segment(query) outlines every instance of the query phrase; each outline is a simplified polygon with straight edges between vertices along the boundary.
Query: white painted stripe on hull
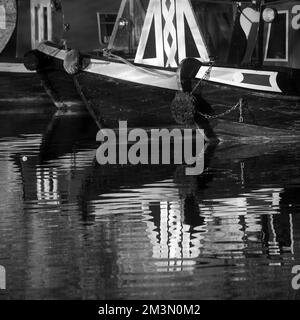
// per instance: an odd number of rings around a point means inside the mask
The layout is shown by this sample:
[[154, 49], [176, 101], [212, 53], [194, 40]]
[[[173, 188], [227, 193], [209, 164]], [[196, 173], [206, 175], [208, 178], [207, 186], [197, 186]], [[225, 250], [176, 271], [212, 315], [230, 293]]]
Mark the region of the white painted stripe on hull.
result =
[[129, 65], [125, 64], [115, 63], [113, 62], [109, 63], [99, 64], [98, 60], [92, 60], [91, 63], [85, 70], [91, 73], [98, 74], [109, 77], [115, 78], [119, 80], [128, 81], [134, 83], [156, 87], [168, 89], [173, 90], [179, 90], [176, 77], [176, 72], [164, 71], [154, 69], [150, 69], [152, 74], [143, 68], [139, 67], [133, 67]]
[[[121, 80], [139, 84], [162, 88], [173, 90], [179, 90], [176, 77], [176, 72], [159, 70], [155, 69], [148, 70], [142, 67], [135, 66], [131, 66], [126, 64], [109, 61], [105, 61], [96, 59], [91, 59], [91, 63], [84, 71], [109, 77], [117, 80]], [[42, 43], [38, 48], [38, 50], [46, 54], [61, 60], [64, 60], [67, 51], [54, 48]]]
[[21, 63], [0, 63], [0, 72], [11, 73], [34, 73], [31, 71], [27, 70], [23, 64]]
[[[245, 69], [227, 68], [217, 67], [213, 67], [211, 71], [210, 77], [208, 81], [223, 84], [249, 89], [270, 92], [282, 93], [282, 91], [279, 87], [276, 80], [277, 78], [278, 72], [265, 71], [261, 71]], [[270, 86], [266, 86], [255, 84], [243, 83], [244, 78], [243, 74], [255, 75], [262, 76], [269, 76]], [[202, 66], [199, 71], [196, 77], [199, 79], [203, 78], [209, 67], [207, 66]]]
[[[146, 67], [131, 66], [126, 64], [109, 61], [105, 61], [96, 59], [91, 59], [91, 63], [84, 71], [109, 77], [119, 80], [140, 84], [174, 90], [179, 90], [179, 88], [176, 77], [176, 72], [160, 70], [161, 69], [146, 69]], [[206, 81], [248, 89], [276, 93], [283, 93], [276, 82], [278, 72], [252, 70], [248, 69], [213, 67], [211, 73], [211, 77]], [[243, 83], [244, 78], [243, 73], [247, 74], [256, 75], [269, 76], [270, 86], [266, 86], [246, 83]], [[38, 50], [46, 54], [61, 60], [64, 60], [67, 51], [55, 48], [42, 43], [38, 48]], [[202, 79], [208, 69], [207, 66], [202, 66], [195, 78]]]

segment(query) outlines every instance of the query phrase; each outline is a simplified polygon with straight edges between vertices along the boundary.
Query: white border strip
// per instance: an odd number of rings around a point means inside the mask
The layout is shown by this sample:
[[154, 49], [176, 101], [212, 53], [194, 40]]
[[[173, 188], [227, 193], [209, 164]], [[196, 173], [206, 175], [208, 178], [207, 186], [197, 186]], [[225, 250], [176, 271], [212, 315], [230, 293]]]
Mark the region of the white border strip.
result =
[[[91, 59], [91, 63], [84, 71], [109, 77], [119, 80], [156, 87], [158, 87], [173, 90], [180, 90], [177, 81], [176, 72], [153, 69], [146, 70], [146, 67], [131, 66], [126, 64], [109, 61], [103, 61], [96, 59]], [[270, 92], [283, 93], [276, 82], [278, 72], [262, 71], [251, 70], [245, 69], [229, 68], [213, 67], [209, 81], [233, 86], [243, 88], [262, 91]], [[243, 79], [243, 73], [261, 75], [270, 76], [270, 87], [252, 84], [242, 83]], [[51, 47], [45, 44], [41, 44], [38, 48], [39, 51], [63, 61], [67, 51]], [[199, 71], [196, 78], [202, 79], [209, 67], [205, 66], [202, 66]]]
[[7, 73], [35, 73], [26, 69], [23, 63], [1, 63], [0, 61], [0, 72]]
[[[277, 78], [278, 72], [264, 71], [251, 70], [247, 69], [227, 68], [217, 67], [213, 67], [208, 81], [214, 82], [247, 89], [263, 91], [270, 92], [282, 93], [282, 91], [279, 87], [276, 80]], [[244, 81], [243, 73], [248, 74], [270, 76], [270, 87], [266, 86], [258, 85], [254, 84], [242, 83], [243, 79]], [[202, 66], [197, 74], [196, 78], [202, 79], [208, 70], [209, 66]]]
[[148, 70], [144, 68], [138, 66], [134, 67], [126, 64], [112, 62], [106, 63], [99, 62], [99, 60], [92, 59], [90, 65], [84, 70], [91, 73], [92, 73], [114, 78], [118, 80], [128, 81], [134, 83], [140, 84], [173, 90], [180, 90], [177, 82], [176, 72], [153, 69]]
[[[167, 71], [156, 69], [148, 69], [148, 71], [145, 67], [131, 66], [126, 64], [109, 61], [103, 61], [96, 59], [91, 59], [91, 63], [84, 71], [109, 77], [119, 80], [156, 87], [168, 89], [173, 90], [180, 90], [177, 81], [176, 72], [171, 71]], [[54, 48], [42, 43], [39, 45], [38, 50], [46, 54], [59, 59], [64, 60], [67, 51]]]

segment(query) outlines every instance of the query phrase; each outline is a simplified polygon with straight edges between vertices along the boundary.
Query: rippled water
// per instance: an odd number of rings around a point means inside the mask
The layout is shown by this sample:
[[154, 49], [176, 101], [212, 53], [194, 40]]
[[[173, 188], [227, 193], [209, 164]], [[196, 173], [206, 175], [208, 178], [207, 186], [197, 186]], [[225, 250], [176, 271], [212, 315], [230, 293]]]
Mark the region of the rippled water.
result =
[[75, 117], [32, 116], [10, 116], [0, 118], [0, 264], [6, 268], [7, 278], [7, 291], [0, 291], [1, 299], [187, 299], [280, 299], [294, 299], [300, 296], [291, 286], [293, 265], [300, 264], [300, 202], [299, 197], [300, 183], [299, 172], [300, 148], [296, 143], [279, 145], [255, 143], [240, 145], [232, 143], [223, 143], [215, 149], [208, 147], [205, 160], [206, 170], [200, 177], [186, 177], [182, 166], [98, 166], [95, 160], [95, 138], [97, 130], [90, 119]]

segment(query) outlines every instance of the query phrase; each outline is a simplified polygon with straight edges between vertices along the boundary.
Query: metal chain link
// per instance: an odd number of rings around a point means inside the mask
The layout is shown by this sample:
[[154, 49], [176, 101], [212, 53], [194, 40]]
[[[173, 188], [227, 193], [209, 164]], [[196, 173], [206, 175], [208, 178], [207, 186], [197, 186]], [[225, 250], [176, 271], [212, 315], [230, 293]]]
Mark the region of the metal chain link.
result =
[[[209, 120], [216, 119], [227, 115], [239, 108], [240, 112], [240, 122], [244, 122], [243, 113], [243, 106], [244, 102], [241, 98], [238, 103], [228, 110], [224, 112], [217, 115], [209, 115], [202, 113], [199, 111], [197, 111], [197, 114]], [[191, 93], [192, 96], [195, 92], [203, 82], [210, 79], [211, 74], [213, 67], [213, 62], [210, 62], [209, 66], [204, 75], [198, 82]], [[106, 57], [111, 58], [115, 58], [131, 66], [136, 68], [136, 66], [127, 60], [117, 55], [113, 54], [110, 50], [106, 49], [103, 50], [103, 55]], [[146, 71], [150, 73], [152, 73], [151, 71], [149, 72], [148, 70]]]
[[209, 80], [209, 78], [210, 78], [213, 66], [213, 65], [212, 61], [209, 65], [209, 67], [202, 78], [200, 79], [196, 85], [191, 93], [192, 94], [196, 93], [195, 92], [204, 81]]
[[[239, 108], [240, 113], [239, 122], [242, 123], [244, 122], [243, 111], [244, 99], [241, 98], [237, 104], [232, 107], [228, 110], [224, 112], [217, 115], [210, 115], [199, 112], [201, 111], [196, 111], [196, 113], [205, 118], [208, 120], [211, 120], [223, 117], [229, 114]], [[195, 92], [203, 82], [209, 80], [210, 78], [213, 67], [213, 62], [210, 62], [209, 67], [202, 78], [199, 81], [191, 93], [191, 94], [195, 93]]]
[[243, 106], [244, 100], [242, 99], [240, 99], [238, 103], [228, 110], [224, 112], [217, 115], [210, 115], [204, 114], [198, 111], [197, 112], [199, 115], [207, 119], [207, 120], [211, 120], [223, 117], [229, 114], [239, 108], [240, 110], [240, 122], [244, 122], [243, 117], [241, 111]]

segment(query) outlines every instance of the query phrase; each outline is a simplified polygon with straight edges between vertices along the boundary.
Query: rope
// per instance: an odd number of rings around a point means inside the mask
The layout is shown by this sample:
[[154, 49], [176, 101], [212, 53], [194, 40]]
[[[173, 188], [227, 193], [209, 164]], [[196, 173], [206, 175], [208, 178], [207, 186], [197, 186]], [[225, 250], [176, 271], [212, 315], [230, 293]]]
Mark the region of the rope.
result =
[[155, 76], [162, 77], [171, 78], [176, 77], [176, 73], [171, 75], [169, 75], [165, 73], [157, 71], [153, 71], [149, 69], [146, 69], [142, 67], [137, 66], [126, 59], [118, 55], [114, 54], [108, 49], [104, 49], [103, 52], [103, 56], [109, 58], [113, 58], [124, 63], [125, 64], [139, 71], [150, 74]]
[[88, 100], [86, 98], [83, 92], [79, 83], [76, 74], [74, 77], [73, 75], [73, 80], [78, 92], [82, 99], [91, 117], [92, 117], [96, 124], [99, 129], [101, 130], [103, 127], [98, 119], [96, 114], [92, 106]]
[[38, 72], [39, 75], [41, 80], [41, 83], [45, 91], [48, 95], [52, 101], [55, 106], [56, 106], [58, 110], [66, 110], [67, 108], [67, 106], [60, 97], [54, 89], [46, 73], [44, 72]]

